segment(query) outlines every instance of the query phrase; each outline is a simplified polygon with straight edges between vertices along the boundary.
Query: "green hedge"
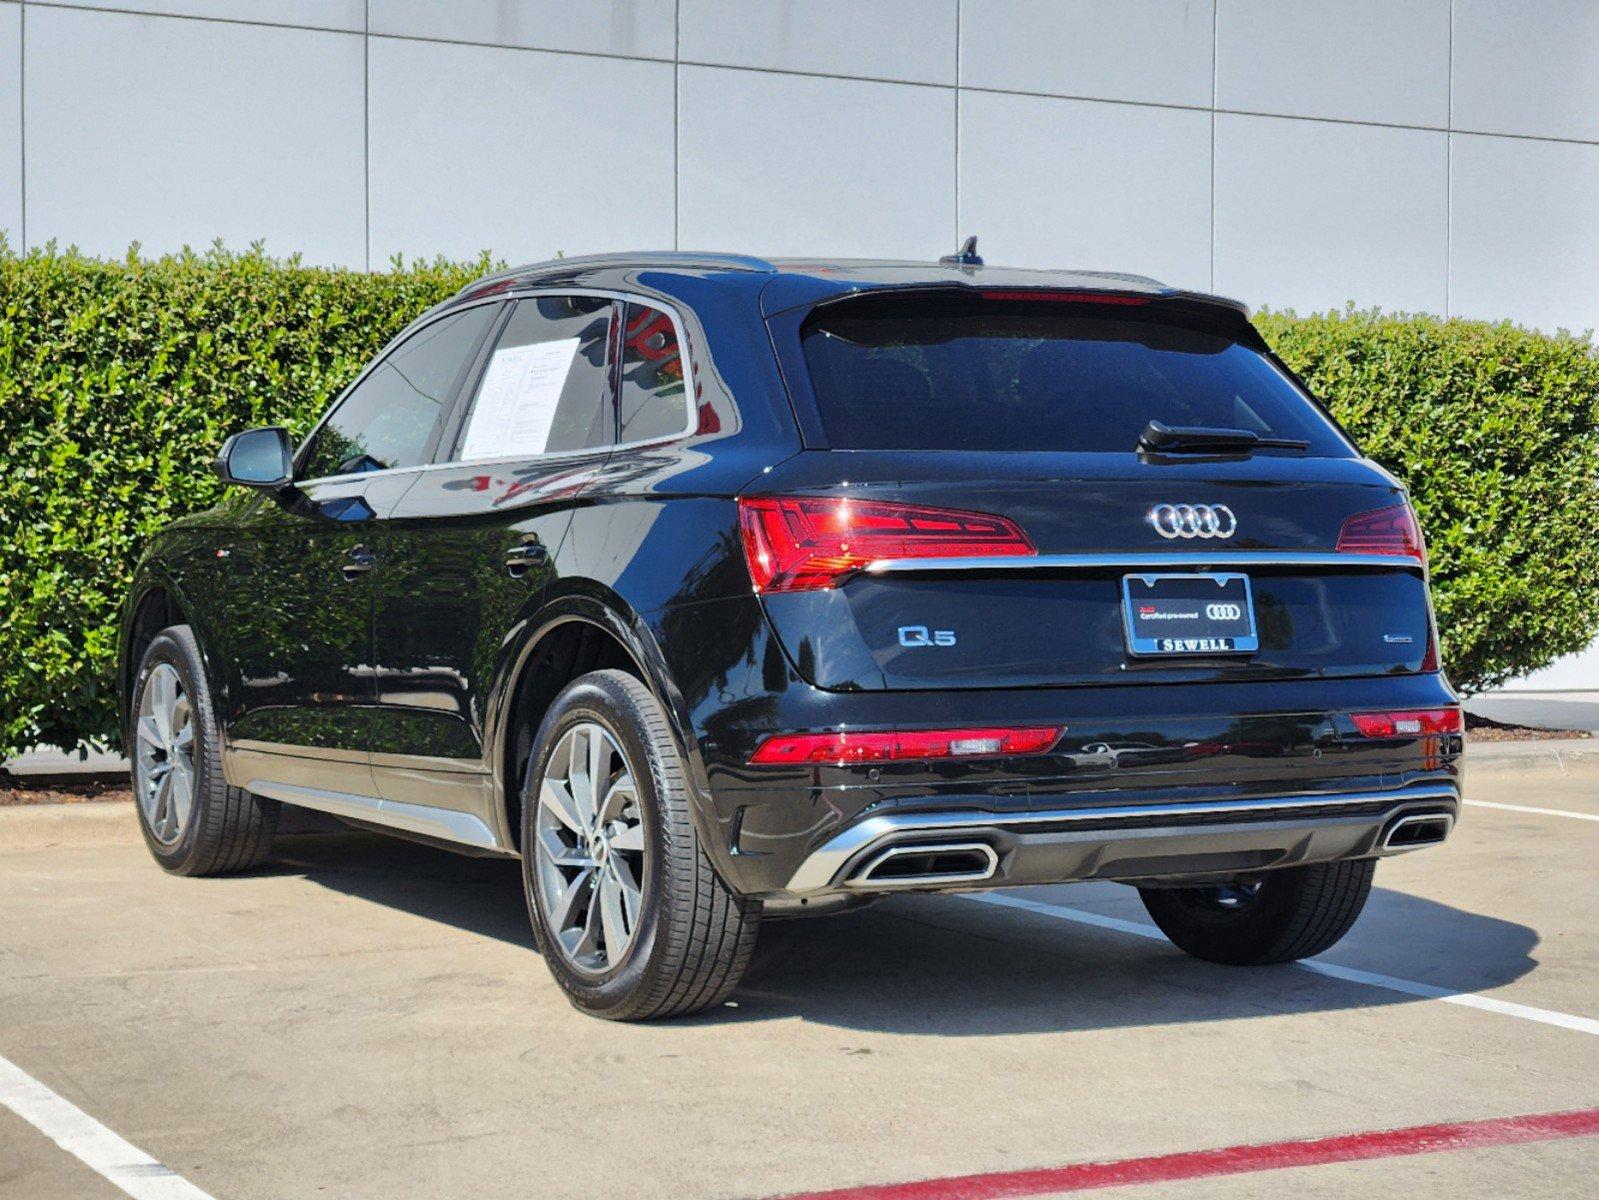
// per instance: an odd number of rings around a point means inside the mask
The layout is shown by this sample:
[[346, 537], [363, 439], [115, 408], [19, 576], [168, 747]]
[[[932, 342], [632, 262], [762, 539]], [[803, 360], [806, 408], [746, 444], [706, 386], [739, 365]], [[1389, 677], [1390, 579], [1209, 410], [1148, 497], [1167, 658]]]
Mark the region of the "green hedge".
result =
[[1323, 398], [1365, 451], [1408, 485], [1428, 540], [1443, 659], [1451, 679], [1465, 692], [1480, 691], [1590, 645], [1599, 631], [1599, 369], [1599, 358], [1588, 337], [1538, 334], [1514, 325], [1350, 310], [1302, 318], [1278, 313], [1257, 313], [1256, 323], [1282, 358]]
[[[113, 668], [117, 613], [132, 567], [151, 532], [175, 515], [206, 507], [219, 495], [207, 463], [229, 431], [279, 421], [303, 431], [366, 360], [411, 318], [488, 268], [488, 261], [415, 265], [377, 274], [321, 269], [224, 251], [109, 263], [49, 249], [17, 256], [0, 244], [0, 753], [38, 741], [71, 746], [115, 737]], [[1599, 627], [1599, 558], [1593, 531], [1599, 527], [1599, 362], [1585, 340], [1538, 335], [1509, 326], [1352, 312], [1305, 318], [1265, 313], [1259, 323], [1278, 350], [1330, 404], [1367, 450], [1410, 484], [1431, 542], [1446, 665], [1459, 685], [1477, 689], [1586, 645]]]
[[227, 434], [250, 425], [281, 423], [303, 432], [362, 365], [411, 319], [489, 268], [488, 262], [415, 265], [378, 274], [311, 268], [251, 253], [210, 252], [112, 263], [46, 249], [17, 256], [0, 243], [0, 753], [39, 741], [66, 746], [115, 738], [114, 665], [118, 611], [133, 567], [149, 535], [172, 517], [214, 504], [221, 489], [208, 464]]

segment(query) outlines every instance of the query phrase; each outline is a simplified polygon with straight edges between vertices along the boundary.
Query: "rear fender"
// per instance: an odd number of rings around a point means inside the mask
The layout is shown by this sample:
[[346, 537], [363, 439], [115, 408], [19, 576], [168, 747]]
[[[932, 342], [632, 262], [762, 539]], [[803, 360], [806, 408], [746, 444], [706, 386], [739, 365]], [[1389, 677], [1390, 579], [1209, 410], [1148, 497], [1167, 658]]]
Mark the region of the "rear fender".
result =
[[[556, 629], [573, 621], [590, 624], [610, 634], [625, 650], [643, 681], [661, 702], [695, 796], [693, 807], [697, 830], [713, 858], [721, 858], [700, 798], [708, 794], [707, 772], [692, 727], [688, 706], [672, 679], [659, 646], [649, 627], [618, 594], [591, 581], [569, 580], [560, 585], [569, 590], [548, 600], [533, 618], [523, 623], [510, 641], [510, 648], [489, 701], [487, 757], [497, 793], [506, 800], [519, 785], [519, 781], [506, 778], [506, 751], [512, 735], [510, 720], [517, 685], [540, 644]], [[501, 831], [505, 845], [514, 844], [511, 829]]]

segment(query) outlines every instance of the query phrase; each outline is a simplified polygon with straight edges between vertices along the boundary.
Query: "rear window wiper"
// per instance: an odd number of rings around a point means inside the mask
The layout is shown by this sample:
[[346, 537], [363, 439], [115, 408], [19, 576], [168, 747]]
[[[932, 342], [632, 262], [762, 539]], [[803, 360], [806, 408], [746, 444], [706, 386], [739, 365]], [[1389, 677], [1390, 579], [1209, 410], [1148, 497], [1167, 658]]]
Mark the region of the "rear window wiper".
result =
[[1262, 448], [1276, 448], [1303, 451], [1308, 449], [1309, 441], [1287, 438], [1263, 437], [1249, 430], [1238, 428], [1183, 426], [1171, 427], [1157, 419], [1151, 419], [1138, 439], [1140, 448], [1164, 454], [1237, 452], [1248, 452]]

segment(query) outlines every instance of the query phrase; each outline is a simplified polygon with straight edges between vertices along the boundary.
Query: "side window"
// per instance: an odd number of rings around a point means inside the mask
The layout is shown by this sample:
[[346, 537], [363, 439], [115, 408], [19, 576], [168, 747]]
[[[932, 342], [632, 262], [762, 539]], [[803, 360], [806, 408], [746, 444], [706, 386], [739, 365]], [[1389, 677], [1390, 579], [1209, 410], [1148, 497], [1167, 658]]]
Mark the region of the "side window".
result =
[[606, 446], [612, 442], [613, 419], [607, 365], [614, 302], [601, 297], [552, 295], [519, 300], [497, 343], [479, 384], [454, 457], [461, 461], [522, 456]]
[[298, 473], [307, 479], [423, 464], [431, 438], [466, 367], [496, 311], [496, 305], [481, 305], [427, 324], [402, 343], [345, 396], [317, 432]]
[[620, 396], [620, 441], [625, 444], [684, 434], [688, 428], [684, 361], [674, 325], [666, 313], [645, 305], [629, 303], [623, 338]]

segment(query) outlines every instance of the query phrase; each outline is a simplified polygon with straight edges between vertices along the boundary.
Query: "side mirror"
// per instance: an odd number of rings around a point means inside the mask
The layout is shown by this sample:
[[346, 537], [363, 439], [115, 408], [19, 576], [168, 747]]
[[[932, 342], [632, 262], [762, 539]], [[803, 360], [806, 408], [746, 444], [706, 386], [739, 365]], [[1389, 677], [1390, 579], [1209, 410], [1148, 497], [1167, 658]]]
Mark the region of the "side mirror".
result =
[[290, 487], [293, 481], [292, 447], [287, 429], [281, 427], [264, 427], [233, 434], [223, 445], [214, 463], [215, 472], [223, 482], [272, 491], [282, 491]]

